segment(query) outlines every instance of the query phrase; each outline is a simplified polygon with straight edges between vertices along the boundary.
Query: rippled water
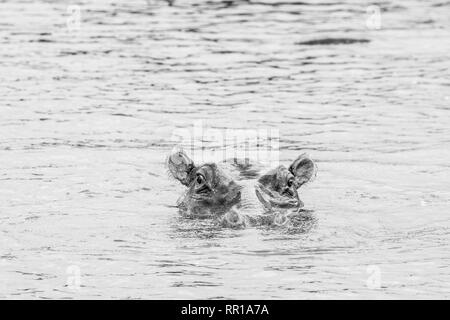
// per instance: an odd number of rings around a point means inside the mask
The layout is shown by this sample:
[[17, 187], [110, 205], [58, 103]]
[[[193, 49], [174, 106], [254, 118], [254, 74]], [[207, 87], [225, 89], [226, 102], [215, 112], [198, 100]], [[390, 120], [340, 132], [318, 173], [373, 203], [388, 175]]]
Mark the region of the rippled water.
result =
[[[378, 1], [381, 12], [380, 30], [368, 24], [367, 1], [176, 1], [173, 6], [157, 1], [4, 1], [0, 2], [0, 61], [1, 101], [0, 134], [0, 298], [145, 298], [450, 298], [449, 162], [450, 158], [450, 3], [443, 0]], [[171, 137], [174, 129], [189, 127], [200, 118], [212, 128], [278, 128], [280, 133], [280, 161], [286, 165], [305, 150], [317, 161], [319, 171], [316, 180], [300, 191], [307, 210], [313, 210], [310, 228], [293, 234], [272, 228], [227, 229], [214, 226], [211, 221], [181, 218], [175, 205], [184, 188], [167, 177], [164, 160], [172, 146]], [[68, 4], [81, 5], [81, 30], [71, 30], [66, 26]]]

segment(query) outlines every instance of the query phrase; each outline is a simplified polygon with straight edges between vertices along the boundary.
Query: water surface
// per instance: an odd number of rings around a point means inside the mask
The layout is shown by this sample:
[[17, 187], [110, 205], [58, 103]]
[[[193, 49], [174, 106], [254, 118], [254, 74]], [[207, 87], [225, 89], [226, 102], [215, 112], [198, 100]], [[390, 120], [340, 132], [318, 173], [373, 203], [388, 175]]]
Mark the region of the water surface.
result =
[[[146, 298], [150, 299], [231, 298], [303, 299], [320, 298], [450, 298], [450, 192], [449, 188], [450, 150], [450, 4], [444, 0], [380, 1], [381, 29], [368, 28], [366, 7], [373, 3], [361, 1], [211, 1], [178, 1], [172, 6], [156, 1], [81, 1], [81, 30], [69, 31], [66, 25], [68, 1], [21, 1], [0, 2], [0, 76], [1, 90], [0, 153], [0, 298]], [[287, 165], [301, 152], [307, 152], [317, 161], [319, 172], [315, 182], [301, 189], [301, 198], [312, 214], [311, 225], [302, 232], [291, 234], [273, 228], [223, 229], [206, 220], [181, 218], [175, 204], [184, 187], [167, 178], [163, 160], [173, 145], [171, 138], [175, 128], [188, 128], [201, 119], [212, 128], [277, 128], [280, 133], [280, 161]], [[74, 268], [80, 271], [80, 287], [70, 285]]]

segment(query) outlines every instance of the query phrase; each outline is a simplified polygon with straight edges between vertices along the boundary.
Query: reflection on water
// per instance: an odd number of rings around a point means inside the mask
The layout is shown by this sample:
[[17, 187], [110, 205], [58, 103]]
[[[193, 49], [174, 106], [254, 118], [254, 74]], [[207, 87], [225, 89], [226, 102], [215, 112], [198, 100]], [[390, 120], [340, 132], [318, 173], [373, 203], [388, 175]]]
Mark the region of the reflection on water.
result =
[[[68, 1], [19, 1], [0, 2], [0, 75], [2, 86], [2, 111], [0, 119], [0, 298], [312, 298], [448, 298], [450, 277], [448, 164], [450, 159], [449, 72], [450, 27], [448, 2], [407, 0], [380, 3], [380, 30], [371, 26], [365, 1], [176, 1], [169, 7], [165, 1], [81, 1], [81, 30], [67, 31]], [[184, 188], [168, 178], [163, 163], [172, 146], [171, 137], [174, 129], [190, 127], [200, 118], [216, 129], [275, 128], [280, 131], [280, 162], [288, 163], [305, 150], [318, 162], [319, 172], [316, 181], [300, 190], [305, 209], [314, 211], [298, 221], [299, 231], [265, 226], [241, 229], [222, 228], [209, 219], [188, 219], [180, 215], [175, 205]]]

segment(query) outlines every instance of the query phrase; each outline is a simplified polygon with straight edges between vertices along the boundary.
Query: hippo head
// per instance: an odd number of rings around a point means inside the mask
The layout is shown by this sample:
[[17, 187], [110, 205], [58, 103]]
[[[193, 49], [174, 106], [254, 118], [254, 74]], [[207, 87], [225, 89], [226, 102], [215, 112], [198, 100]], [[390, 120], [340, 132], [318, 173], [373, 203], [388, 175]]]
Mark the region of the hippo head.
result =
[[[242, 187], [234, 181], [232, 177], [219, 165], [211, 163], [196, 166], [183, 150], [177, 149], [171, 153], [167, 159], [167, 166], [171, 175], [188, 188], [178, 202], [179, 206], [196, 215], [206, 215], [218, 212], [225, 212], [240, 202]], [[254, 192], [261, 203], [269, 210], [280, 208], [301, 208], [303, 204], [298, 195], [297, 189], [310, 180], [315, 174], [315, 164], [306, 154], [302, 154], [287, 168], [281, 165], [261, 176], [256, 183]]]
[[314, 163], [306, 154], [301, 154], [287, 169], [285, 166], [281, 165], [260, 177], [256, 186], [256, 194], [261, 203], [268, 209], [279, 208], [299, 208], [303, 207], [303, 203], [299, 198], [297, 189], [314, 177], [316, 171], [316, 167]]
[[181, 150], [176, 150], [169, 155], [167, 161], [167, 165], [171, 175], [188, 188], [184, 195], [178, 202], [179, 206], [187, 209], [196, 214], [208, 214], [214, 211], [222, 211], [227, 209], [239, 202], [241, 193], [240, 194], [241, 187], [224, 171], [220, 167], [213, 163], [208, 163], [198, 166], [194, 165], [193, 161]]

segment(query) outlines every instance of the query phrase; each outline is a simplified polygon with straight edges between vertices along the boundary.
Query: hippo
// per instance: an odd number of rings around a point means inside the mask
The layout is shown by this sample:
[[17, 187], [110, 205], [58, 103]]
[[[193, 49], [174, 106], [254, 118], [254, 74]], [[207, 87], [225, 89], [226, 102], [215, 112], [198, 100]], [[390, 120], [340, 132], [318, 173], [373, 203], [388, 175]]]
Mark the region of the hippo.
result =
[[298, 215], [304, 205], [299, 197], [298, 189], [315, 177], [318, 168], [306, 153], [300, 155], [287, 167], [280, 165], [261, 174], [262, 168], [259, 164], [251, 164], [247, 161], [241, 162], [237, 159], [228, 160], [217, 163], [207, 163], [196, 165], [183, 149], [176, 148], [167, 156], [166, 164], [169, 174], [187, 188], [185, 192], [176, 203], [181, 212], [192, 217], [216, 217], [221, 224], [230, 227], [243, 227], [261, 224], [283, 225], [289, 222], [292, 216]]

